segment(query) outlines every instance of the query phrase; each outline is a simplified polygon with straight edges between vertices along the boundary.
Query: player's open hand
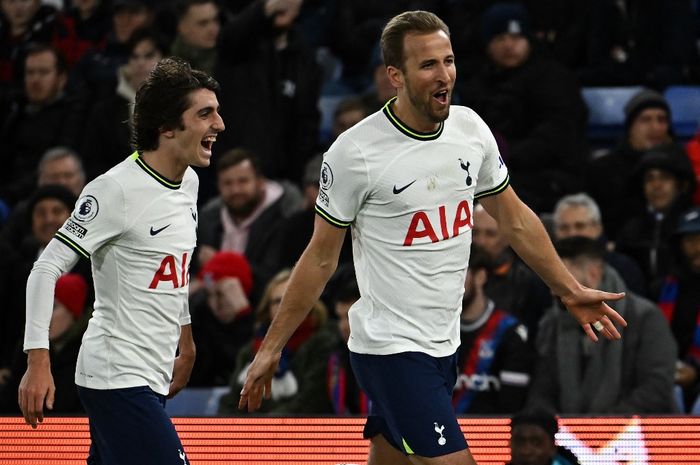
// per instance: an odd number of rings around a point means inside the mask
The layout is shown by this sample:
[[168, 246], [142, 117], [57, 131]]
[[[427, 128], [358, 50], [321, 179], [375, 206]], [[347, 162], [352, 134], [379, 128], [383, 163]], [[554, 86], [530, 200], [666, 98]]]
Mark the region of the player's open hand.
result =
[[582, 286], [580, 290], [566, 296], [561, 296], [561, 301], [582, 327], [590, 339], [597, 343], [598, 338], [594, 330], [594, 328], [609, 340], [620, 339], [621, 335], [615, 325], [615, 322], [625, 328], [627, 324], [623, 317], [618, 314], [614, 309], [607, 305], [605, 301], [613, 301], [623, 299], [626, 293], [613, 293], [587, 288]]
[[50, 369], [48, 350], [44, 349], [34, 349], [29, 352], [27, 369], [21, 380], [18, 391], [18, 402], [26, 423], [37, 429], [37, 424], [43, 422], [44, 415], [43, 412], [44, 403], [49, 410], [53, 409], [55, 389], [54, 381]]
[[189, 381], [191, 373], [193, 369], [195, 359], [194, 355], [182, 353], [175, 358], [173, 370], [172, 380], [169, 387], [169, 391], [167, 397], [169, 399], [173, 397], [185, 387]]
[[268, 400], [271, 396], [271, 385], [273, 376], [277, 370], [281, 355], [279, 352], [275, 353], [270, 353], [263, 351], [259, 351], [256, 355], [248, 370], [245, 382], [241, 391], [238, 408], [249, 412], [253, 412], [258, 409], [261, 405], [264, 396]]

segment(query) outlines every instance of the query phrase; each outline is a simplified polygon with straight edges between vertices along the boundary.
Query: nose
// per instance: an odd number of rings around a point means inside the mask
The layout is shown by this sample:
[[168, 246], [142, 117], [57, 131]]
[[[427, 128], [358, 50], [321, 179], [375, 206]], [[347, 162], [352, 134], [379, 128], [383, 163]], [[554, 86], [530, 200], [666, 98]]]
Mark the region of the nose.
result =
[[225, 125], [221, 116], [218, 112], [217, 113], [216, 111], [214, 124], [211, 126], [218, 132], [220, 132], [225, 130]]

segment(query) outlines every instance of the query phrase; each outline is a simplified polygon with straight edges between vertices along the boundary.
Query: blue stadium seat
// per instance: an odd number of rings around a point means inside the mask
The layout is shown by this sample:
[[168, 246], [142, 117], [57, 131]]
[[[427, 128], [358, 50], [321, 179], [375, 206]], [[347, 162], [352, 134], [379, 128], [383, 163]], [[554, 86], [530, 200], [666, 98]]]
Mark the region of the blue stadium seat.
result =
[[697, 130], [700, 119], [700, 86], [669, 86], [664, 92], [664, 96], [668, 102], [671, 109], [673, 130], [677, 137], [687, 140], [693, 136]]
[[220, 398], [229, 392], [230, 388], [227, 386], [219, 387], [185, 388], [173, 398], [167, 400], [165, 409], [169, 416], [173, 417], [184, 416], [213, 416], [217, 414]]
[[323, 144], [331, 142], [332, 136], [332, 131], [333, 115], [338, 104], [344, 99], [352, 95], [348, 93], [342, 93], [344, 94], [325, 95], [321, 95], [318, 105], [321, 113], [321, 117], [319, 135], [320, 142]]
[[588, 87], [582, 88], [582, 96], [588, 108], [589, 114], [587, 133], [589, 138], [593, 141], [613, 141], [621, 136], [624, 129], [624, 107], [631, 97], [643, 89], [639, 86], [630, 86], [628, 87]]

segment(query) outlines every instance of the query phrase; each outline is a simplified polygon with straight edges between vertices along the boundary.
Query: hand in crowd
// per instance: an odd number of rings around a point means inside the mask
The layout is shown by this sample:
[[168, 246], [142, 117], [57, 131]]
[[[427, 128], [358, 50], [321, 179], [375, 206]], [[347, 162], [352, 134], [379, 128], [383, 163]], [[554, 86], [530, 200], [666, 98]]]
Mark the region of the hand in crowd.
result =
[[674, 379], [675, 383], [685, 388], [693, 385], [696, 381], [698, 377], [697, 370], [691, 365], [678, 359], [676, 363], [676, 369]]
[[230, 323], [243, 312], [250, 309], [250, 304], [243, 287], [239, 279], [234, 277], [226, 277], [214, 282], [207, 283], [207, 287], [209, 291], [209, 306], [216, 317], [223, 323]]
[[298, 15], [300, 9], [302, 4], [302, 0], [267, 0], [264, 7], [265, 13], [268, 17], [274, 17], [274, 26], [280, 28], [284, 28], [290, 25]]

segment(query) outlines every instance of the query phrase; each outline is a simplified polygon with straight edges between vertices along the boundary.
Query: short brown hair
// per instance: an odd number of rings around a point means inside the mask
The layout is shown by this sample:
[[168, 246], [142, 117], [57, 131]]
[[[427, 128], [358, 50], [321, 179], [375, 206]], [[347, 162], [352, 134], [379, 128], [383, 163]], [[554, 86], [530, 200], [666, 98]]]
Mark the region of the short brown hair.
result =
[[439, 31], [444, 31], [448, 36], [450, 35], [448, 26], [437, 16], [430, 12], [417, 10], [402, 13], [392, 18], [385, 27], [382, 33], [380, 44], [385, 65], [404, 70], [404, 49], [403, 45], [405, 36], [410, 33], [426, 34]]
[[261, 166], [261, 162], [254, 152], [244, 147], [237, 147], [227, 151], [222, 155], [221, 155], [216, 164], [216, 169], [217, 175], [230, 168], [246, 161], [250, 162], [254, 171], [257, 176], [263, 176]]

